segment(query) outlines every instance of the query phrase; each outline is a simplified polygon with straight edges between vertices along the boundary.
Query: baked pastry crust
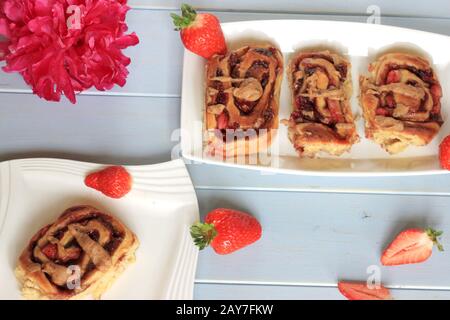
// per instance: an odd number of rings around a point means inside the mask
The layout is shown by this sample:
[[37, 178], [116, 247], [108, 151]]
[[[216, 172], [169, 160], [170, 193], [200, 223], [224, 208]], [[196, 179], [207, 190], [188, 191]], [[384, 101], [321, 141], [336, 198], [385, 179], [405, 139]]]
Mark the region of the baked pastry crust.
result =
[[360, 76], [360, 104], [362, 108], [365, 121], [365, 127], [366, 137], [373, 140], [391, 154], [396, 154], [406, 149], [409, 145], [422, 146], [426, 145], [436, 136], [443, 122], [441, 115], [441, 101], [442, 91], [438, 79], [429, 62], [425, 59], [416, 55], [401, 53], [388, 53], [379, 58], [369, 66], [370, 77]]
[[300, 156], [313, 157], [317, 156], [320, 151], [337, 156], [349, 151], [353, 144], [359, 140], [356, 130], [349, 100], [352, 94], [351, 66], [349, 62], [340, 55], [325, 50], [323, 51], [306, 51], [297, 53], [291, 60], [287, 70], [292, 96], [293, 110], [289, 120], [283, 120], [284, 124], [288, 126], [288, 136]]
[[206, 90], [204, 120], [207, 144], [206, 150], [209, 155], [225, 157], [231, 157], [254, 154], [265, 151], [271, 144], [273, 137], [278, 126], [279, 98], [283, 72], [283, 58], [280, 50], [269, 44], [256, 46], [246, 46], [230, 52], [224, 55], [216, 55], [209, 60], [206, 66]]
[[[137, 237], [118, 219], [91, 206], [84, 205], [69, 208], [53, 223], [42, 228], [33, 236], [28, 245], [20, 255], [15, 273], [22, 286], [22, 295], [27, 299], [77, 299], [91, 295], [98, 300], [127, 266], [135, 260], [135, 252], [139, 244]], [[68, 284], [72, 275], [69, 266], [77, 266], [80, 273], [79, 287], [74, 286], [71, 288]]]

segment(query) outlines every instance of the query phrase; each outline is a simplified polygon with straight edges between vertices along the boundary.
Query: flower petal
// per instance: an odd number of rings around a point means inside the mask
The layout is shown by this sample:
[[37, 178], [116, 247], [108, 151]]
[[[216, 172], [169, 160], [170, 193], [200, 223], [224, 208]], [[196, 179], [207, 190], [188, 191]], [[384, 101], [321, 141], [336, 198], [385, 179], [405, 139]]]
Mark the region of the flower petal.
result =
[[8, 38], [10, 37], [10, 30], [8, 21], [4, 18], [0, 18], [0, 37], [2, 36]]
[[34, 3], [34, 9], [36, 14], [40, 16], [50, 16], [52, 12], [52, 8], [55, 2], [54, 0], [35, 0]]
[[134, 46], [138, 44], [139, 43], [139, 39], [135, 33], [133, 32], [132, 34], [123, 36], [119, 38], [118, 38], [114, 41], [114, 45], [118, 48], [120, 49], [124, 49], [130, 46]]
[[3, 11], [7, 18], [14, 22], [18, 22], [22, 20], [24, 16], [24, 9], [22, 5], [21, 6], [21, 1], [7, 0], [6, 0], [3, 5]]

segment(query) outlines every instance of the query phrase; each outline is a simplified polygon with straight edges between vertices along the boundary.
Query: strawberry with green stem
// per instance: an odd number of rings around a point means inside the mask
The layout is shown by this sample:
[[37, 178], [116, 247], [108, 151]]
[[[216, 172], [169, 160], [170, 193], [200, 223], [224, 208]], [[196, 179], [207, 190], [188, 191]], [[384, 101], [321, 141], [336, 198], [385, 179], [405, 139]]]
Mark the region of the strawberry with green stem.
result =
[[261, 224], [255, 218], [248, 214], [240, 211], [222, 208], [217, 208], [206, 215], [204, 224], [199, 222], [191, 226], [191, 235], [195, 244], [202, 250], [210, 244], [217, 254], [228, 254], [240, 249], [251, 244], [260, 239], [262, 232]]
[[444, 251], [443, 246], [439, 243], [438, 238], [444, 233], [441, 231], [437, 231], [431, 228], [425, 229], [409, 229], [402, 231], [384, 251], [381, 258], [381, 263], [386, 266], [419, 263], [425, 261], [431, 256], [434, 245], [436, 245], [439, 251]]
[[206, 13], [198, 13], [190, 6], [186, 4], [182, 4], [181, 8], [182, 16], [172, 13], [171, 16], [175, 26], [175, 30], [180, 31], [180, 36], [185, 47], [192, 52], [207, 59], [211, 58], [214, 54], [226, 54], [227, 48], [223, 32], [220, 25], [220, 22], [216, 16]]

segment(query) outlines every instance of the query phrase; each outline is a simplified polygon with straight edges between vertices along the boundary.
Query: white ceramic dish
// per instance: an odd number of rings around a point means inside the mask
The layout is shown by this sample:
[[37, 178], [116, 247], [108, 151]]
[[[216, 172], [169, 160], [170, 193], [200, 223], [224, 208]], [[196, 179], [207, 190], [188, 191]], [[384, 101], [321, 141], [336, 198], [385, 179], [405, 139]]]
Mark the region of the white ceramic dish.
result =
[[[207, 157], [203, 152], [204, 67], [206, 61], [186, 50], [184, 56], [181, 131], [182, 140], [181, 144], [183, 156], [188, 159], [202, 162], [253, 169], [296, 174], [353, 176], [358, 175], [405, 175], [436, 174], [448, 172], [440, 169], [437, 156], [439, 141], [450, 133], [450, 122], [448, 118], [450, 103], [450, 37], [436, 34], [401, 28], [370, 24], [323, 21], [280, 20], [226, 23], [222, 24], [229, 48], [234, 49], [246, 44], [268, 41], [279, 47], [284, 55], [286, 65], [294, 51], [313, 48], [334, 50], [346, 56], [352, 63], [353, 88], [352, 107], [361, 141], [353, 146], [351, 152], [339, 157], [323, 155], [320, 159], [299, 159], [288, 139], [286, 126], [279, 124], [278, 143], [268, 160], [244, 162], [240, 159], [230, 159], [226, 161]], [[365, 138], [362, 114], [357, 98], [359, 90], [358, 80], [359, 75], [368, 73], [367, 68], [369, 63], [382, 53], [395, 50], [408, 51], [425, 56], [433, 63], [443, 89], [442, 108], [442, 115], [445, 122], [439, 133], [429, 145], [422, 147], [411, 147], [396, 156], [389, 155], [375, 143]], [[287, 119], [292, 109], [289, 89], [285, 72], [281, 91], [279, 119]]]
[[84, 186], [84, 178], [87, 173], [102, 167], [101, 165], [73, 161], [50, 159], [28, 159], [0, 163], [0, 262], [1, 283], [0, 288], [0, 299], [21, 299], [18, 283], [13, 272], [19, 255], [34, 233], [41, 227], [51, 222], [68, 207], [79, 204], [89, 204], [117, 216], [139, 237], [140, 245], [136, 253], [136, 262], [127, 269], [104, 295], [102, 299], [192, 299], [198, 252], [189, 235], [189, 226], [200, 218], [195, 192], [184, 163], [180, 160], [155, 165], [126, 167], [133, 176], [133, 190], [121, 200], [110, 199], [98, 192]]

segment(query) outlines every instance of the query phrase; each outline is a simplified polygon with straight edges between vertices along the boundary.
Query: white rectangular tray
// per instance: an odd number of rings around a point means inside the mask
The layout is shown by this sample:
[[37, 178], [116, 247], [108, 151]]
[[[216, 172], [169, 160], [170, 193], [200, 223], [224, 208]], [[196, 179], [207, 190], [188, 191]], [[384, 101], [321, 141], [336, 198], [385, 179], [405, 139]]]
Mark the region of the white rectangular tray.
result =
[[104, 299], [192, 299], [198, 252], [189, 234], [190, 225], [199, 220], [199, 210], [194, 189], [183, 161], [179, 160], [153, 165], [127, 167], [133, 178], [133, 189], [123, 199], [112, 199], [84, 185], [84, 178], [86, 174], [103, 167], [100, 165], [73, 161], [52, 159], [26, 159], [0, 163], [0, 300], [21, 298], [19, 285], [14, 275], [17, 260], [21, 252], [31, 238], [41, 227], [54, 221], [65, 209], [75, 205], [91, 205], [120, 218], [138, 237], [140, 245], [136, 252], [136, 262], [128, 267], [103, 296]]
[[[447, 120], [449, 112], [450, 78], [450, 37], [446, 36], [402, 28], [370, 24], [324, 21], [284, 20], [270, 20], [227, 23], [221, 24], [230, 50], [248, 44], [268, 41], [280, 48], [284, 55], [286, 66], [293, 52], [306, 48], [332, 49], [346, 56], [352, 64], [353, 94], [351, 102], [356, 121], [357, 128], [361, 141], [353, 146], [351, 152], [338, 157], [324, 156], [318, 159], [299, 159], [287, 136], [287, 128], [280, 123], [278, 133], [278, 148], [271, 154], [270, 162], [242, 163], [242, 159], [230, 159], [224, 161], [206, 156], [203, 152], [204, 69], [206, 60], [185, 50], [184, 56], [181, 123], [181, 146], [183, 156], [188, 159], [202, 162], [283, 173], [318, 175], [366, 176], [371, 175], [405, 175], [438, 174], [448, 172], [440, 169], [437, 155], [439, 143], [450, 131], [450, 124]], [[442, 115], [445, 122], [437, 136], [425, 147], [409, 147], [406, 151], [394, 156], [390, 155], [373, 142], [365, 138], [362, 112], [357, 98], [359, 90], [358, 76], [368, 74], [368, 65], [381, 53], [395, 49], [412, 51], [428, 58], [433, 64], [443, 89], [442, 108]], [[292, 109], [290, 93], [285, 72], [281, 90], [279, 119], [288, 119]]]

